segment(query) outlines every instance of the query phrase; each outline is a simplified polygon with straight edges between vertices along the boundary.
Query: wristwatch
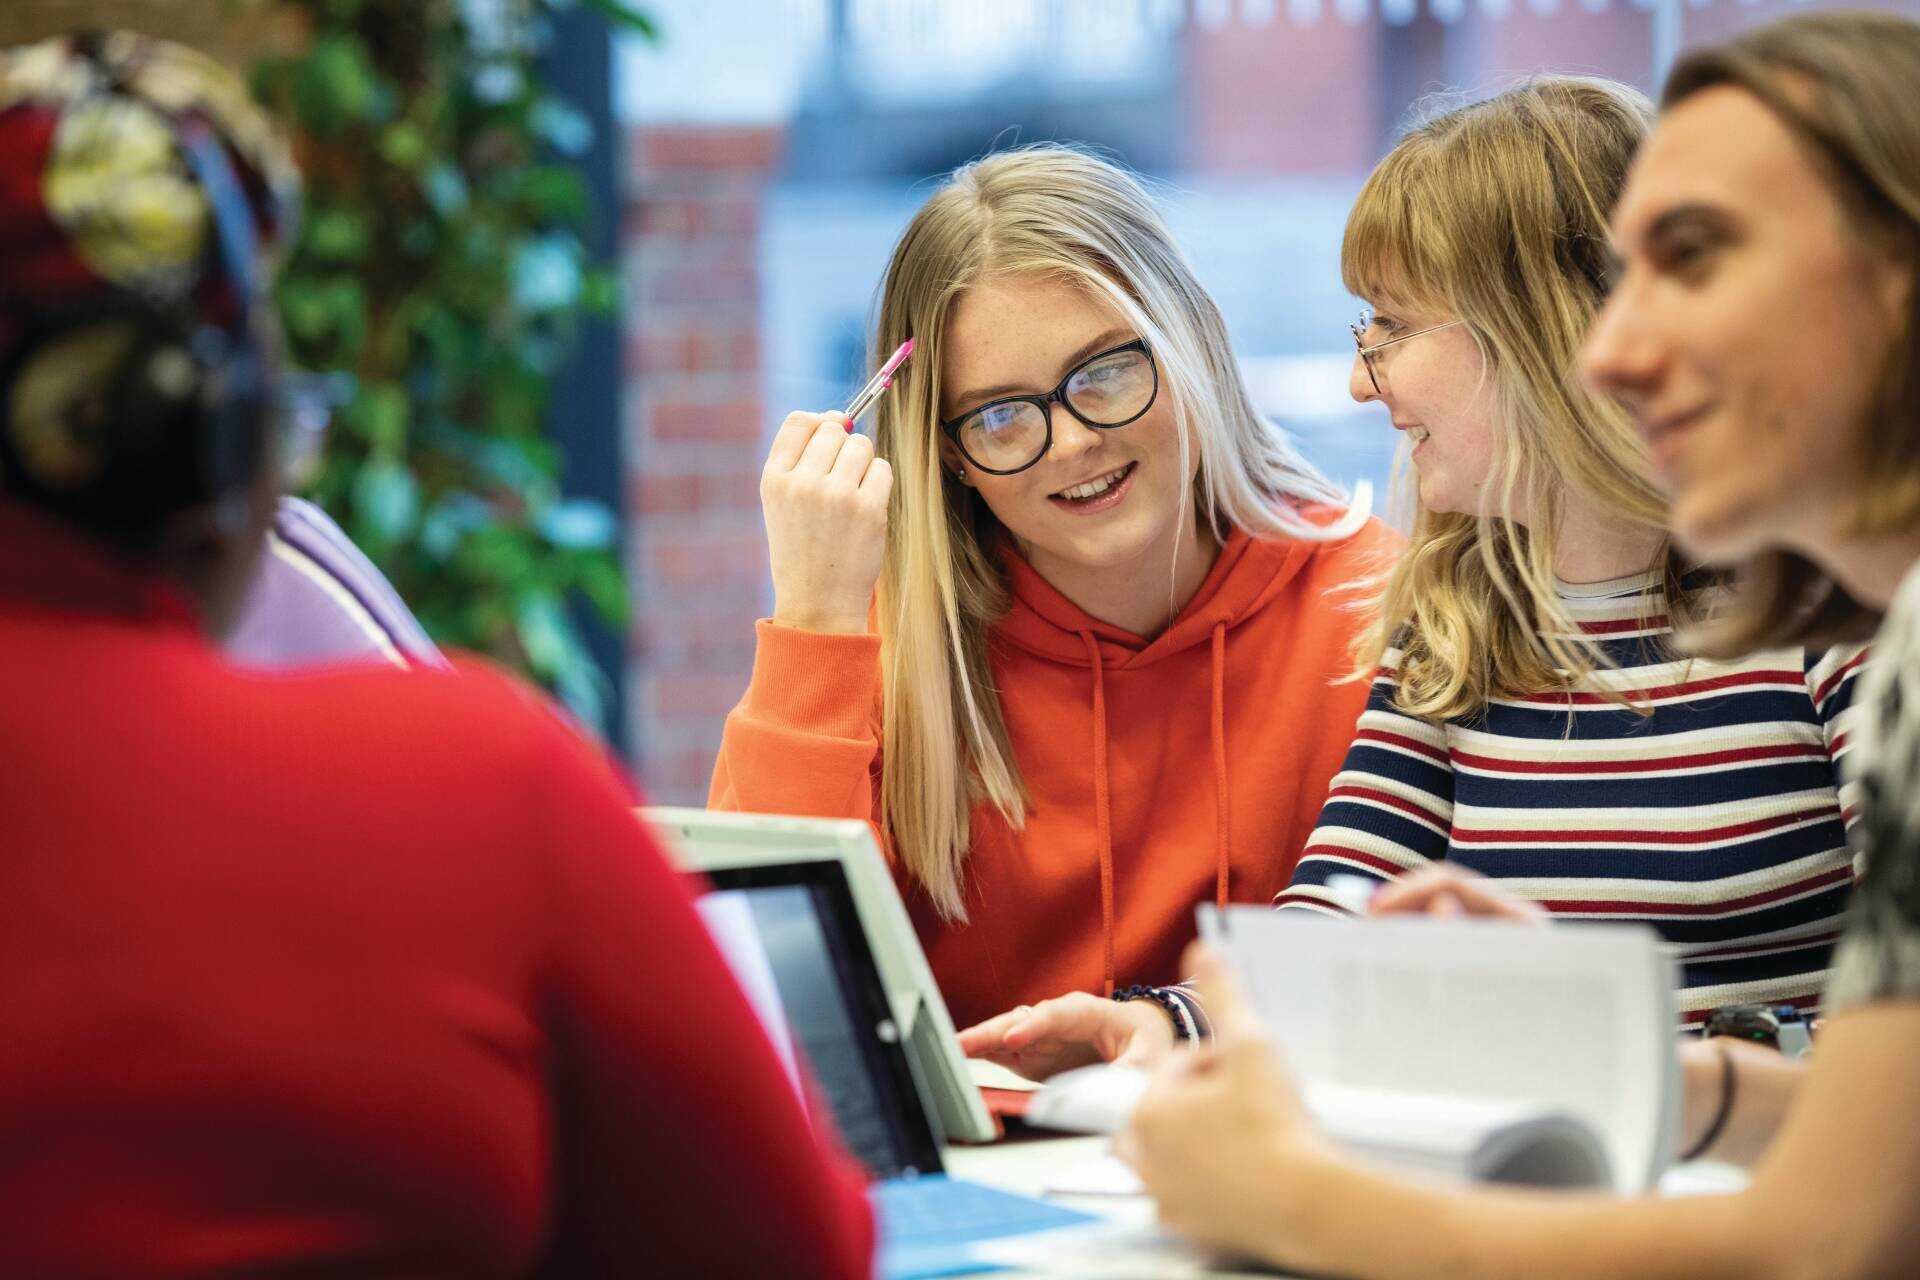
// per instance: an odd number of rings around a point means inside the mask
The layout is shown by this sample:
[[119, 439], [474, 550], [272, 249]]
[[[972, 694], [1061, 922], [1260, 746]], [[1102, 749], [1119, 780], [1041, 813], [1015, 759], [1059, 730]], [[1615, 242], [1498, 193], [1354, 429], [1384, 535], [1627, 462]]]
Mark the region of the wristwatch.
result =
[[1754, 1003], [1722, 1005], [1710, 1013], [1702, 1029], [1702, 1037], [1726, 1036], [1780, 1050], [1783, 1023], [1799, 1024], [1802, 1020], [1799, 1011], [1791, 1006], [1776, 1006]]

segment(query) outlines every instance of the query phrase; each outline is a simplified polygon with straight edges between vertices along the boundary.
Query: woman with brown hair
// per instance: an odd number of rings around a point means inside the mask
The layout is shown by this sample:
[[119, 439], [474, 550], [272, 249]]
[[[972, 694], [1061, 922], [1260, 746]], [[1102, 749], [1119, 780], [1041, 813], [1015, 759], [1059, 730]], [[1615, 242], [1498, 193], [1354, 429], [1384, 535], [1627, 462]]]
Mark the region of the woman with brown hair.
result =
[[1690, 1103], [1694, 1146], [1716, 1156], [1765, 1147], [1749, 1188], [1735, 1195], [1664, 1201], [1451, 1190], [1379, 1173], [1332, 1149], [1306, 1120], [1285, 1070], [1214, 957], [1197, 956], [1218, 1036], [1212, 1049], [1175, 1060], [1140, 1107], [1130, 1136], [1134, 1157], [1167, 1222], [1205, 1243], [1300, 1269], [1358, 1276], [1895, 1276], [1920, 1271], [1920, 830], [1920, 397], [1916, 289], [1920, 236], [1920, 23], [1886, 16], [1834, 15], [1785, 21], [1683, 61], [1667, 85], [1663, 120], [1637, 161], [1612, 226], [1622, 269], [1586, 349], [1586, 375], [1631, 413], [1673, 497], [1673, 530], [1684, 547], [1711, 562], [1740, 566], [1735, 602], [1712, 645], [1821, 643], [1877, 630], [1878, 659], [1861, 689], [1856, 769], [1863, 782], [1859, 833], [1867, 866], [1828, 991], [1829, 1020], [1811, 1069], [1753, 1071], [1747, 1057], [1725, 1057], [1722, 1089]]

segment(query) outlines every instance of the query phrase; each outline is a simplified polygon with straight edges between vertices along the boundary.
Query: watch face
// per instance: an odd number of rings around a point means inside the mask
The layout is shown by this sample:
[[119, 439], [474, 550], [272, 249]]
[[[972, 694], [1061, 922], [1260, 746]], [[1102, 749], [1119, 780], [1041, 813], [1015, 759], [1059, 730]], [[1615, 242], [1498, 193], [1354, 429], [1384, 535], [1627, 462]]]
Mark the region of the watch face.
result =
[[1706, 1022], [1704, 1034], [1709, 1037], [1726, 1036], [1761, 1044], [1773, 1048], [1779, 1048], [1780, 1021], [1773, 1009], [1764, 1005], [1745, 1004], [1724, 1006], [1713, 1011]]

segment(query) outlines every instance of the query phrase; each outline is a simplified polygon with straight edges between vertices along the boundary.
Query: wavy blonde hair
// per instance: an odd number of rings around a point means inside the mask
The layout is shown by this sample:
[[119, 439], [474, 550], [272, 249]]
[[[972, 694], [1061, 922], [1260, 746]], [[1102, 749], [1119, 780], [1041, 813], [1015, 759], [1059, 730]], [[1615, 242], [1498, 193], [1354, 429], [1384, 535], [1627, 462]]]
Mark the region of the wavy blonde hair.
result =
[[1043, 145], [989, 156], [963, 167], [916, 213], [894, 250], [884, 278], [873, 349], [877, 357], [912, 336], [917, 350], [877, 415], [876, 444], [895, 472], [886, 561], [877, 596], [883, 650], [881, 821], [906, 865], [945, 918], [965, 920], [962, 875], [975, 804], [985, 801], [1015, 830], [1024, 825], [1026, 794], [990, 673], [987, 634], [1010, 604], [997, 552], [1000, 527], [985, 505], [942, 466], [938, 410], [945, 324], [957, 297], [978, 281], [1013, 277], [1071, 283], [1118, 310], [1150, 346], [1179, 422], [1183, 469], [1198, 455], [1197, 481], [1183, 500], [1182, 519], [1205, 519], [1217, 536], [1235, 527], [1260, 537], [1321, 538], [1345, 536], [1359, 520], [1323, 525], [1296, 509], [1302, 503], [1343, 504], [1345, 500], [1252, 405], [1218, 310], [1194, 276], [1140, 180], [1110, 162], [1067, 146]]
[[[1414, 510], [1409, 547], [1380, 589], [1377, 618], [1356, 644], [1357, 674], [1370, 675], [1390, 646], [1401, 648], [1396, 703], [1406, 713], [1435, 721], [1478, 714], [1490, 699], [1562, 690], [1609, 664], [1601, 648], [1580, 635], [1554, 587], [1556, 535], [1568, 495], [1577, 495], [1631, 527], [1664, 532], [1669, 516], [1640, 439], [1620, 407], [1587, 391], [1576, 374], [1579, 348], [1604, 296], [1608, 274], [1607, 218], [1623, 187], [1631, 158], [1652, 124], [1652, 104], [1624, 84], [1586, 77], [1539, 77], [1413, 128], [1369, 176], [1349, 217], [1342, 249], [1343, 279], [1351, 292], [1462, 320], [1485, 361], [1495, 437], [1495, 474], [1479, 513], [1442, 513], [1419, 508], [1402, 462], [1394, 500]], [[1694, 602], [1680, 582], [1681, 563], [1669, 542], [1661, 550], [1670, 607], [1684, 617]]]

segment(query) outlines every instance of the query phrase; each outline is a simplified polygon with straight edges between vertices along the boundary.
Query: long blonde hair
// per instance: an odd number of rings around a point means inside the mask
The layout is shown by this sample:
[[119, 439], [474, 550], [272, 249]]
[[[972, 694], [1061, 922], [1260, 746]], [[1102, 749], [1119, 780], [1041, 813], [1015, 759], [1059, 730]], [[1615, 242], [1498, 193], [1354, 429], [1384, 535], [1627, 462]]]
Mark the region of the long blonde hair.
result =
[[939, 450], [939, 378], [947, 317], [957, 296], [982, 279], [1015, 277], [1069, 282], [1117, 309], [1149, 343], [1180, 424], [1182, 467], [1198, 451], [1197, 481], [1183, 504], [1183, 518], [1204, 518], [1218, 536], [1230, 526], [1256, 535], [1324, 539], [1331, 529], [1295, 509], [1302, 503], [1342, 504], [1345, 500], [1252, 405], [1217, 308], [1198, 283], [1139, 179], [1100, 158], [1065, 146], [1043, 145], [989, 156], [963, 167], [917, 212], [895, 248], [885, 276], [873, 349], [885, 353], [912, 336], [917, 351], [877, 416], [876, 445], [895, 471], [886, 560], [877, 598], [883, 649], [881, 820], [908, 868], [946, 919], [965, 919], [962, 872], [975, 804], [985, 800], [1015, 830], [1024, 825], [1026, 796], [988, 665], [988, 631], [1010, 604], [997, 550], [1000, 527], [983, 502], [947, 474]]
[[[1383, 585], [1376, 619], [1355, 648], [1359, 672], [1368, 675], [1390, 647], [1400, 646], [1397, 705], [1409, 714], [1435, 720], [1478, 714], [1490, 699], [1560, 690], [1608, 664], [1602, 650], [1581, 636], [1554, 588], [1556, 532], [1569, 493], [1612, 514], [1625, 526], [1664, 533], [1669, 514], [1638, 436], [1621, 408], [1589, 392], [1577, 378], [1577, 353], [1607, 288], [1607, 216], [1620, 194], [1633, 153], [1652, 125], [1651, 103], [1626, 85], [1586, 77], [1540, 77], [1491, 98], [1441, 114], [1410, 132], [1368, 177], [1349, 218], [1342, 248], [1343, 278], [1350, 291], [1461, 319], [1486, 361], [1496, 445], [1492, 500], [1477, 513], [1441, 513], [1416, 507], [1408, 549]], [[1670, 608], [1684, 612], [1692, 601], [1680, 582], [1680, 562], [1669, 544], [1662, 548]]]

